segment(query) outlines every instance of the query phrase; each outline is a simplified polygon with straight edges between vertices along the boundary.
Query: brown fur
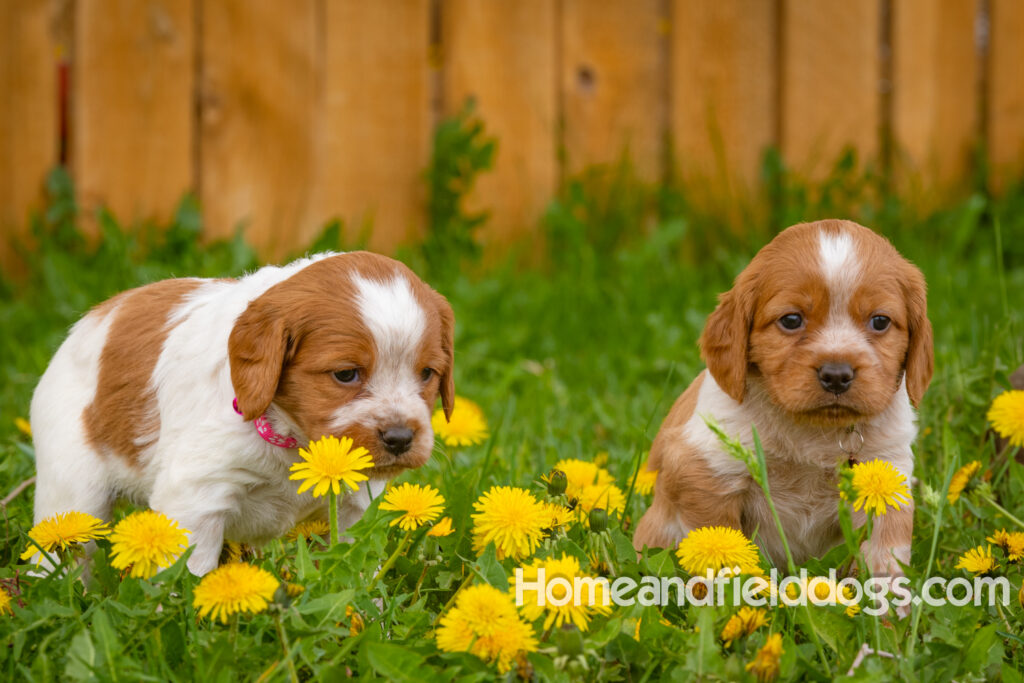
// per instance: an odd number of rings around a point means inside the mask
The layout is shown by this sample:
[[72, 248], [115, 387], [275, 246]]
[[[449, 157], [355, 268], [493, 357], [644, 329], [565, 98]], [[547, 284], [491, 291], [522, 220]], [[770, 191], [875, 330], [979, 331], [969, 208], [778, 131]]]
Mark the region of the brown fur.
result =
[[95, 398], [83, 413], [82, 418], [90, 444], [101, 453], [114, 453], [135, 464], [140, 454], [140, 444], [155, 436], [160, 427], [159, 415], [154, 404], [156, 397], [150, 381], [169, 331], [167, 323], [172, 312], [201, 282], [193, 279], [172, 279], [158, 282], [125, 292], [97, 306], [90, 314], [94, 316], [114, 316], [101, 356]]
[[[741, 405], [735, 409], [757, 424], [766, 453], [771, 490], [785, 527], [801, 530], [808, 536], [794, 539], [802, 557], [824, 553], [842, 539], [833, 502], [837, 499], [835, 464], [845, 458], [834, 437], [822, 437], [888, 411], [904, 376], [910, 401], [917, 406], [933, 373], [932, 330], [927, 318], [924, 276], [883, 238], [868, 229], [846, 221], [823, 221], [791, 227], [766, 245], [736, 279], [733, 288], [721, 296], [703, 331], [699, 344], [710, 375], [726, 395]], [[776, 530], [763, 522], [770, 518], [764, 496], [745, 472], [739, 473], [730, 459], [689, 442], [684, 428], [694, 414], [705, 377], [703, 372], [675, 403], [652, 445], [649, 468], [659, 471], [653, 504], [638, 524], [633, 546], [672, 547], [692, 528], [711, 525], [730, 526], [761, 537], [771, 547], [779, 547]], [[913, 505], [879, 518], [866, 550], [873, 573], [899, 574], [897, 560], [909, 562]], [[856, 279], [837, 274], [847, 307], [840, 311], [819, 268], [820, 232], [846, 232], [852, 240], [860, 275]], [[822, 388], [817, 369], [827, 362], [849, 363], [856, 375], [849, 390], [837, 396]], [[835, 314], [852, 321], [861, 341], [838, 346], [819, 333]], [[797, 331], [782, 330], [776, 322], [791, 312], [801, 313], [805, 325]], [[892, 320], [888, 330], [864, 333], [872, 316], [882, 314]], [[885, 432], [869, 435], [875, 445], [888, 446]]]
[[[329, 424], [339, 407], [359, 396], [360, 385], [344, 386], [333, 378], [332, 372], [358, 366], [371, 375], [377, 359], [371, 334], [359, 317], [353, 275], [383, 281], [397, 275], [405, 277], [426, 314], [427, 325], [419, 352], [420, 365], [438, 371], [423, 387], [423, 400], [432, 408], [440, 395], [445, 413], [450, 416], [454, 400], [454, 316], [448, 302], [402, 264], [369, 252], [357, 252], [316, 262], [274, 286], [252, 302], [236, 322], [229, 339], [229, 353], [232, 381], [243, 417], [250, 421], [265, 412], [272, 401], [296, 420], [300, 429], [312, 440], [331, 433]], [[365, 447], [376, 458], [390, 462], [393, 458], [383, 452], [376, 429], [354, 427], [349, 435], [357, 446]], [[428, 425], [408, 424], [416, 432]], [[403, 466], [418, 467], [421, 461]]]

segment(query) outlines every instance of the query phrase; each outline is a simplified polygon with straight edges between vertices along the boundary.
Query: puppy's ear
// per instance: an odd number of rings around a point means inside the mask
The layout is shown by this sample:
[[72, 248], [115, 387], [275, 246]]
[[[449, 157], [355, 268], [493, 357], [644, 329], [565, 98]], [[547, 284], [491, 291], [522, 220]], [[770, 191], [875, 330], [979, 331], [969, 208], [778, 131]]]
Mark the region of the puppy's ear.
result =
[[440, 377], [440, 393], [443, 409], [447, 420], [450, 419], [454, 405], [455, 394], [454, 377], [454, 330], [455, 322], [454, 313], [446, 298], [437, 293], [437, 307], [441, 325], [441, 342], [442, 350], [447, 358], [447, 369]]
[[721, 295], [718, 306], [708, 319], [700, 339], [701, 355], [716, 383], [734, 400], [743, 402], [748, 363], [748, 346], [755, 298], [749, 288], [738, 281], [733, 289]]
[[906, 387], [910, 400], [914, 406], [918, 406], [932, 378], [934, 366], [932, 326], [927, 316], [926, 284], [923, 276], [919, 270], [908, 263], [908, 275], [904, 279], [904, 295], [907, 307], [909, 340], [905, 364]]
[[288, 334], [282, 317], [268, 312], [258, 299], [249, 304], [246, 310], [236, 321], [229, 336], [228, 347], [231, 379], [239, 408], [246, 422], [255, 419], [266, 411], [276, 393], [288, 346]]

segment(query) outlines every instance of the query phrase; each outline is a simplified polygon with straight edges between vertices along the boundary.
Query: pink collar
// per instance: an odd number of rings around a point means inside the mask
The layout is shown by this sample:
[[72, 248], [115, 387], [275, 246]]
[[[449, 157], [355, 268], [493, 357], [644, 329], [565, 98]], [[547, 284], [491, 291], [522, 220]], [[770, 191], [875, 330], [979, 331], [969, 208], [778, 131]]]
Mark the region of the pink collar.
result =
[[[265, 413], [252, 421], [259, 435], [267, 442], [275, 446], [286, 448], [296, 448], [298, 444], [297, 440], [292, 437], [283, 436], [277, 433], [271, 425]], [[237, 403], [237, 398], [234, 398], [232, 404], [234, 409], [237, 414], [242, 415]]]

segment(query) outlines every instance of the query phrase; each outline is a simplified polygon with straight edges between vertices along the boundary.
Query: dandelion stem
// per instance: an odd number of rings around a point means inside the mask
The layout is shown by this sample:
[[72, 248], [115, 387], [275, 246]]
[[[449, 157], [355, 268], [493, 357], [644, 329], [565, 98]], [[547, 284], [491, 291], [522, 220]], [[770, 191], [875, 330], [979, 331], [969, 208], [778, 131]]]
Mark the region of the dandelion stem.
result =
[[[752, 432], [755, 458], [747, 459], [748, 469], [753, 470], [754, 463], [758, 466], [760, 477], [754, 477], [758, 479], [771, 513], [787, 559], [787, 568], [791, 575], [796, 575], [796, 567], [783, 526], [770, 492], [767, 471], [767, 466], [764, 451], [755, 427], [752, 427]], [[831, 668], [817, 633], [810, 609], [805, 599], [802, 603], [802, 609], [808, 624], [808, 632], [823, 666], [826, 672], [831, 672]]]
[[465, 588], [472, 583], [475, 575], [472, 571], [467, 573], [466, 577], [438, 613], [433, 624], [435, 628], [442, 617], [448, 610], [454, 602], [459, 593]]
[[996, 502], [992, 496], [986, 496], [985, 501], [1018, 526], [1024, 529], [1024, 521], [1022, 521], [1016, 517]]
[[275, 614], [275, 621], [284, 653], [285, 660], [289, 670], [290, 680], [294, 683], [298, 683], [298, 678], [296, 669], [293, 660], [291, 652], [290, 645], [287, 635], [282, 623], [280, 611]]
[[332, 490], [328, 490], [329, 521], [329, 540], [332, 547], [338, 544], [338, 496]]
[[405, 535], [395, 550], [371, 581], [366, 592], [371, 592], [378, 582], [393, 566], [397, 560], [398, 556], [404, 552], [410, 541], [412, 536], [412, 531], [407, 531]]

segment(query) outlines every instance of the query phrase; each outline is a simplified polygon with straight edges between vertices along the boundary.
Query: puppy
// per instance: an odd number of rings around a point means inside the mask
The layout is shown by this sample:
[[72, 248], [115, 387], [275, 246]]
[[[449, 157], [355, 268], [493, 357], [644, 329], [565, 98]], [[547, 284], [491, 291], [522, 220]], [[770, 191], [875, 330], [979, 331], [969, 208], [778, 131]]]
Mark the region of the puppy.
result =
[[346, 496], [338, 514], [342, 530], [356, 522], [390, 477], [426, 462], [434, 445], [430, 416], [439, 393], [447, 416], [453, 407], [454, 317], [449, 303], [398, 262], [372, 253], [319, 254], [281, 267], [268, 266], [237, 280], [171, 279], [127, 291], [95, 307], [74, 326], [36, 387], [31, 407], [38, 470], [34, 520], [75, 509], [108, 520], [112, 503], [121, 495], [166, 514], [191, 531], [189, 569], [199, 576], [215, 568], [225, 539], [256, 544], [282, 535], [301, 520], [327, 517], [326, 499], [296, 494], [298, 482], [289, 480], [289, 467], [300, 459], [297, 448], [325, 435], [347, 436], [371, 453], [375, 463], [365, 487]]
[[[677, 400], [653, 442], [648, 467], [659, 472], [652, 506], [644, 515], [635, 532], [634, 547], [673, 547], [694, 528], [715, 524], [741, 529], [780, 567], [787, 563], [766, 499], [741, 462], [725, 453], [703, 419], [707, 416], [752, 449], [752, 426], [756, 428], [766, 455], [770, 490], [796, 563], [821, 556], [843, 540], [837, 516], [837, 468], [841, 463], [878, 459], [889, 462], [910, 481], [913, 471], [911, 446], [916, 434], [914, 407], [920, 402], [933, 373], [932, 330], [926, 315], [926, 288], [922, 274], [879, 235], [850, 221], [829, 220], [793, 226], [779, 234], [753, 258], [707, 321], [699, 344], [707, 367]], [[896, 576], [910, 560], [913, 504], [878, 517], [864, 549], [871, 571], [878, 576]], [[864, 514], [855, 512], [854, 524], [864, 524]]]

